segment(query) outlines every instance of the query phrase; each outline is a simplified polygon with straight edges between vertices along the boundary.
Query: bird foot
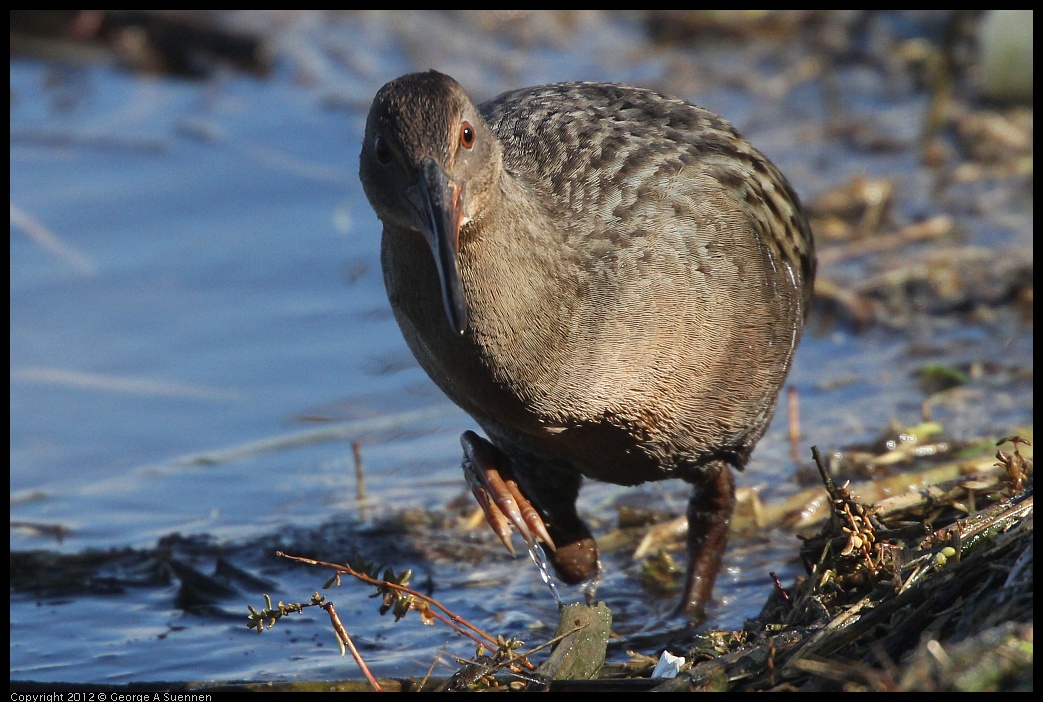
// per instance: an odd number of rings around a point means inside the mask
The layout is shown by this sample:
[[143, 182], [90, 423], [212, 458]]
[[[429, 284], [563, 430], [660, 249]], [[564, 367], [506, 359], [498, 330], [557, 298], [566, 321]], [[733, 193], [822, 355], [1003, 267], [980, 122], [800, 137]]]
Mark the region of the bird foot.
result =
[[497, 464], [494, 446], [471, 431], [465, 431], [461, 437], [464, 454], [462, 465], [468, 483], [490, 526], [512, 556], [516, 555], [510, 537], [512, 525], [519, 532], [531, 550], [537, 539], [554, 551], [555, 547], [541, 516], [522, 492], [510, 467]]

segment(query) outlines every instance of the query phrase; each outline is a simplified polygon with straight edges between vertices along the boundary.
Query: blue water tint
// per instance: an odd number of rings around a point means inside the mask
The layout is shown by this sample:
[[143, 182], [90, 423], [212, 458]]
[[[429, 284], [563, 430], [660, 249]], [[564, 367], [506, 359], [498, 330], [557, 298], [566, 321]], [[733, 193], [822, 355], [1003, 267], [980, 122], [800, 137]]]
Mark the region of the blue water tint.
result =
[[[322, 27], [317, 15], [298, 16], [299, 27], [279, 39], [286, 56], [269, 81], [230, 74], [204, 82], [137, 76], [106, 66], [63, 68], [32, 60], [11, 60], [11, 520], [68, 529], [61, 542], [21, 525], [10, 532], [12, 551], [147, 548], [174, 532], [239, 544], [294, 526], [311, 529], [334, 519], [365, 523], [355, 502], [351, 440], [361, 441], [371, 504], [385, 513], [412, 507], [441, 508], [463, 490], [458, 435], [475, 423], [443, 397], [414, 362], [390, 313], [379, 267], [379, 227], [356, 178], [367, 102], [384, 81], [406, 71], [434, 67], [450, 72], [481, 96], [536, 82], [580, 78], [669, 86], [678, 61], [695, 61], [693, 52], [649, 48], [637, 24], [583, 14], [567, 44], [547, 35], [523, 47], [470, 31], [450, 15], [385, 15], [352, 14]], [[358, 677], [350, 659], [341, 659], [322, 614], [293, 619], [260, 638], [245, 631], [245, 601], [225, 602], [227, 618], [191, 616], [173, 607], [174, 587], [135, 590], [110, 598], [12, 596], [11, 678], [88, 682], [207, 678]], [[909, 378], [916, 361], [904, 355], [906, 340], [882, 330], [859, 336], [826, 326], [807, 333], [789, 381], [801, 391], [805, 439], [825, 447], [868, 439], [892, 418], [917, 422], [921, 395]], [[491, 627], [504, 619], [548, 639], [557, 613], [528, 559], [442, 565], [417, 555], [441, 598]], [[772, 156], [800, 190], [866, 172], [905, 172], [908, 157], [828, 158], [801, 145], [777, 100], [708, 81], [692, 100], [725, 113]], [[367, 591], [356, 599], [337, 599], [379, 675], [423, 675], [448, 633], [409, 621], [394, 627], [376, 615]], [[791, 574], [793, 546], [779, 543], [754, 564], [727, 559], [713, 614], [722, 625], [738, 626], [761, 607], [746, 594], [769, 568]], [[785, 422], [776, 420], [738, 483], [774, 496], [794, 491]], [[286, 601], [305, 598], [326, 578], [261, 561]], [[615, 562], [601, 590], [623, 613], [641, 596], [632, 569]], [[616, 486], [588, 485], [580, 506], [609, 521]], [[687, 492], [664, 484], [645, 487], [663, 506], [683, 513]], [[981, 330], [967, 337], [965, 359], [987, 357], [996, 342]], [[1010, 335], [1007, 357], [1014, 364], [1031, 357], [1031, 333]], [[804, 86], [796, 110], [802, 121], [818, 113], [817, 90]], [[1031, 415], [1019, 398], [1005, 416], [1017, 421]], [[411, 44], [419, 22], [430, 41]], [[920, 202], [928, 186], [912, 185]], [[952, 330], [923, 330], [926, 339]], [[456, 655], [474, 653], [456, 642]]]

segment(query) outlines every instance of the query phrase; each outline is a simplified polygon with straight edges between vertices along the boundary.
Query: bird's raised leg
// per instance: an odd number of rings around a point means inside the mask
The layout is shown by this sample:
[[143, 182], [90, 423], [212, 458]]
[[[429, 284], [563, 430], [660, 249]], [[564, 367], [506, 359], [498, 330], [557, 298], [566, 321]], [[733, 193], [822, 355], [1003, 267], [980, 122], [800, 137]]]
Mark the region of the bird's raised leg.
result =
[[510, 536], [512, 525], [518, 531], [529, 546], [534, 545], [534, 536], [544, 543], [553, 551], [556, 547], [545, 527], [542, 517], [522, 493], [508, 461], [499, 460], [499, 452], [489, 442], [468, 430], [461, 437], [464, 454], [462, 466], [469, 486], [485, 515], [488, 523], [512, 556], [516, 555]]
[[721, 460], [706, 467], [701, 479], [695, 486], [688, 508], [688, 566], [684, 592], [676, 613], [701, 620], [705, 615], [705, 607], [711, 598], [716, 577], [720, 569], [725, 548], [735, 500], [734, 477], [730, 466]]
[[522, 468], [515, 473], [514, 462], [489, 442], [468, 430], [461, 437], [464, 453], [463, 468], [472, 491], [483, 510], [489, 524], [511, 554], [515, 554], [510, 538], [511, 527], [516, 528], [529, 545], [538, 540], [550, 549], [549, 559], [563, 582], [574, 584], [594, 579], [599, 573], [598, 553], [592, 534], [579, 518], [575, 508], [581, 478], [577, 472], [544, 467], [543, 462], [534, 459], [523, 463]]

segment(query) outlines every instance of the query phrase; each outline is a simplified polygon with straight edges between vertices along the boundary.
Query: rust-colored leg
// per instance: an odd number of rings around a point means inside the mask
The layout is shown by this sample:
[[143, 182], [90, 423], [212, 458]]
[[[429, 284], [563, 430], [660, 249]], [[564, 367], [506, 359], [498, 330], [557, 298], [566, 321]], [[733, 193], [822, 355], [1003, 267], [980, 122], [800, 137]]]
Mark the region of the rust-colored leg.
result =
[[550, 548], [548, 556], [560, 579], [572, 585], [595, 578], [599, 571], [598, 554], [595, 542], [589, 530], [579, 517], [575, 509], [581, 478], [577, 472], [569, 470], [556, 470], [538, 458], [526, 456], [508, 456], [488, 441], [469, 431], [460, 438], [464, 449], [463, 469], [473, 493], [485, 513], [487, 521], [511, 554], [515, 554], [510, 538], [511, 527], [516, 528], [529, 545], [535, 538]]
[[512, 556], [516, 555], [510, 539], [511, 526], [515, 527], [530, 546], [534, 543], [534, 536], [554, 550], [555, 544], [546, 529], [541, 516], [522, 493], [508, 461], [499, 460], [501, 455], [493, 445], [473, 432], [467, 431], [460, 437], [464, 452], [462, 467], [471, 490], [486, 516], [486, 520]]
[[705, 613], [705, 607], [711, 598], [715, 581], [721, 566], [735, 500], [734, 477], [730, 466], [722, 461], [707, 467], [702, 479], [696, 484], [688, 508], [688, 553], [689, 561], [684, 592], [677, 612], [693, 618], [702, 618]]

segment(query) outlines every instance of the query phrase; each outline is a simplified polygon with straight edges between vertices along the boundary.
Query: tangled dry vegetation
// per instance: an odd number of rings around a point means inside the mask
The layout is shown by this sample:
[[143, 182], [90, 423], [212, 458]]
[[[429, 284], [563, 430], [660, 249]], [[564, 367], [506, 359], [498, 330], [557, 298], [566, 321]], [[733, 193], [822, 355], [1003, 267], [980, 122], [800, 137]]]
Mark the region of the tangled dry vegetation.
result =
[[[477, 642], [479, 652], [450, 678], [378, 681], [367, 673], [370, 687], [401, 690], [696, 690], [737, 691], [774, 690], [986, 690], [1031, 689], [1033, 596], [1032, 559], [1032, 459], [1024, 454], [1030, 442], [1018, 436], [1002, 438], [993, 464], [980, 471], [980, 461], [961, 460], [960, 476], [865, 505], [846, 486], [837, 486], [817, 450], [814, 457], [828, 496], [829, 514], [818, 534], [805, 540], [800, 552], [808, 576], [788, 588], [778, 582], [759, 616], [739, 631], [712, 631], [700, 634], [675, 663], [675, 678], [650, 677], [656, 658], [635, 654], [626, 666], [603, 666], [612, 616], [605, 604], [566, 606], [555, 638], [523, 652], [519, 641], [488, 635], [426, 596], [405, 587], [409, 574], [379, 576], [372, 564], [341, 565], [302, 560], [336, 570], [327, 587], [346, 574], [376, 586], [383, 612], [393, 611], [397, 621], [415, 610], [426, 624], [437, 620]], [[334, 627], [350, 647], [350, 640], [324, 597], [317, 595], [310, 605], [281, 605], [251, 612], [250, 626], [259, 630], [288, 613], [319, 605], [330, 612]], [[555, 650], [539, 668], [529, 658], [552, 644]], [[344, 683], [348, 690], [364, 683]]]

